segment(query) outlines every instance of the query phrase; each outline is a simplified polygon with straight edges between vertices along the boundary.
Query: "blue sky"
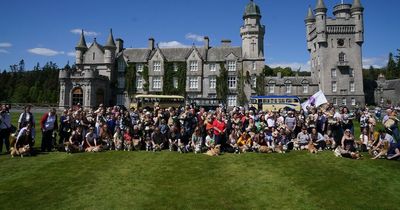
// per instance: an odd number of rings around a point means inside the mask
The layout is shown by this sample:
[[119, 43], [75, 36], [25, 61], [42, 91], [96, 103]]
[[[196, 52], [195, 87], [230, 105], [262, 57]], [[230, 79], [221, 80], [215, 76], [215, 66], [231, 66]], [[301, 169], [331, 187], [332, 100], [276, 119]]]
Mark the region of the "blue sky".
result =
[[[115, 37], [124, 39], [125, 47], [146, 47], [148, 38], [153, 37], [160, 46], [192, 45], [202, 45], [201, 36], [209, 35], [212, 46], [219, 46], [221, 39], [231, 39], [233, 45], [240, 45], [239, 29], [243, 22], [242, 17], [245, 7], [249, 0], [175, 0], [171, 1], [157, 0], [149, 0], [145, 1], [133, 0], [94, 1], [90, 0], [37, 0], [33, 1], [19, 0], [8, 1], [0, 0], [0, 70], [9, 69], [9, 65], [18, 63], [21, 58], [25, 60], [27, 70], [32, 68], [38, 61], [42, 66], [48, 61], [52, 61], [63, 67], [67, 62], [74, 63], [74, 48], [79, 38], [79, 34], [75, 33], [76, 29], [85, 29], [88, 33], [86, 37], [86, 42], [92, 42], [95, 36], [102, 45], [106, 40], [111, 27]], [[317, 0], [254, 0], [261, 7], [262, 23], [266, 26], [265, 45], [266, 64], [273, 66], [288, 66], [305, 70], [309, 68], [307, 64], [309, 57], [306, 47], [304, 19], [307, 11], [308, 5], [315, 6]], [[400, 4], [400, 0], [361, 0], [365, 10], [365, 43], [363, 49], [363, 56], [364, 66], [374, 65], [379, 66], [385, 66], [389, 51], [393, 52], [400, 47], [400, 29], [399, 25], [400, 15], [398, 11]], [[332, 7], [341, 0], [324, 0], [332, 17]], [[353, 0], [344, 0], [345, 3], [352, 3]]]

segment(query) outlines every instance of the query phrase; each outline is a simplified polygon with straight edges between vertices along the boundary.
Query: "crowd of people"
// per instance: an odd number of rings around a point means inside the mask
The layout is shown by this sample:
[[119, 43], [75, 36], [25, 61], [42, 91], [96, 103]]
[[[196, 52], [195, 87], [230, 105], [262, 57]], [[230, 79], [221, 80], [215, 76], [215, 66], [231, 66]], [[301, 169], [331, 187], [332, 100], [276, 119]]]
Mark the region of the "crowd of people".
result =
[[[59, 117], [55, 109], [50, 110], [41, 117], [39, 124], [42, 133], [41, 152], [50, 152], [56, 149], [63, 150], [68, 153], [83, 152], [96, 152], [108, 150], [116, 150], [131, 151], [136, 150], [157, 151], [166, 150], [184, 153], [192, 152], [197, 153], [203, 153], [212, 150], [217, 144], [221, 152], [232, 153], [258, 152], [265, 153], [277, 152], [284, 153], [293, 150], [308, 150], [313, 153], [324, 150], [334, 150], [338, 156], [360, 159], [360, 152], [369, 152], [374, 159], [379, 158], [396, 159], [400, 157], [400, 140], [397, 113], [398, 109], [388, 108], [382, 122], [384, 129], [376, 129], [377, 117], [366, 108], [356, 110], [352, 113], [347, 107], [336, 107], [328, 103], [318, 108], [310, 106], [305, 110], [298, 111], [282, 109], [276, 112], [271, 111], [265, 112], [254, 107], [235, 107], [227, 112], [222, 106], [210, 111], [189, 105], [178, 108], [161, 108], [157, 105], [152, 109], [127, 109], [121, 106], [106, 107], [101, 104], [97, 109], [84, 109], [79, 107], [63, 110]], [[32, 154], [35, 141], [35, 121], [34, 116], [31, 112], [31, 106], [26, 106], [24, 112], [20, 114], [14, 137], [10, 147], [8, 140], [9, 136], [13, 133], [12, 128], [9, 107], [2, 105], [1, 109], [0, 124], [1, 150], [4, 140], [7, 151], [13, 150], [15, 154], [25, 151], [29, 147]], [[360, 136], [354, 136], [354, 123], [358, 120], [361, 132]]]

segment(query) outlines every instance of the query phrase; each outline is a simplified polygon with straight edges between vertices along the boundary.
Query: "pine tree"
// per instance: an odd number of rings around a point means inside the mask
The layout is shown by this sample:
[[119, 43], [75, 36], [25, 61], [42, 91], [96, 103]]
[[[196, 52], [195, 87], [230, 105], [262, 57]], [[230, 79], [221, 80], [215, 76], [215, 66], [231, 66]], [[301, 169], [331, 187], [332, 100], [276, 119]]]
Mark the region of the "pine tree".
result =
[[396, 70], [396, 62], [395, 62], [393, 57], [393, 53], [389, 53], [389, 57], [387, 66], [386, 70], [387, 74], [386, 77], [387, 79], [391, 79], [395, 78], [396, 74], [395, 76]]

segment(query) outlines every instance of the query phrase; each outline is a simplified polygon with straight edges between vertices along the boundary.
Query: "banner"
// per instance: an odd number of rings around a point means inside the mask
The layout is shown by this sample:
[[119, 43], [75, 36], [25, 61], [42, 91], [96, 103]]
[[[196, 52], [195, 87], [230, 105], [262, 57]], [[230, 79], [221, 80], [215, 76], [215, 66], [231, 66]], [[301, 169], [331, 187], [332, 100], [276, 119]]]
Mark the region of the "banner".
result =
[[309, 106], [313, 106], [318, 107], [323, 104], [328, 103], [328, 102], [323, 92], [320, 89], [320, 91], [316, 93], [308, 99], [308, 100], [301, 104], [302, 107], [304, 111], [307, 111], [307, 107]]

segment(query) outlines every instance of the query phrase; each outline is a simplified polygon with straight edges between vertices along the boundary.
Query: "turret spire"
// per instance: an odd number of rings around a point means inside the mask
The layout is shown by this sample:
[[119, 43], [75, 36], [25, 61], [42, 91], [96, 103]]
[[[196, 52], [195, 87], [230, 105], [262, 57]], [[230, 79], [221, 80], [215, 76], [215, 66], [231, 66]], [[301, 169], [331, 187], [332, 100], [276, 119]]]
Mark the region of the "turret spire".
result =
[[112, 29], [110, 29], [110, 33], [107, 41], [105, 47], [109, 47], [114, 48], [116, 47], [113, 36], [112, 31]]
[[87, 46], [84, 35], [84, 31], [83, 28], [81, 34], [80, 39], [76, 47], [76, 49], [87, 49]]
[[309, 6], [307, 15], [305, 20], [308, 21], [314, 21], [315, 19], [315, 17], [311, 8], [311, 6]]
[[317, 4], [316, 9], [327, 9], [325, 5], [323, 0], [318, 0]]
[[360, 1], [361, 0], [354, 0], [353, 4], [352, 5], [352, 10], [363, 10], [364, 9]]

